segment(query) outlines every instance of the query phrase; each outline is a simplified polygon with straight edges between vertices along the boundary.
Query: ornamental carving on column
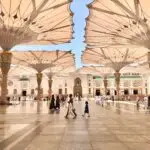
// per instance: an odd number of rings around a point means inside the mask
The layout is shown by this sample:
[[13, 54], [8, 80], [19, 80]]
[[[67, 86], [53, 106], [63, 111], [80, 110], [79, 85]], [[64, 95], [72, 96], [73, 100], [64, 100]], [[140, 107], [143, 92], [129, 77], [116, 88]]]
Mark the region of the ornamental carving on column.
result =
[[42, 73], [38, 73], [36, 74], [37, 76], [37, 80], [38, 86], [40, 86], [42, 79], [43, 74]]
[[12, 55], [12, 53], [7, 51], [3, 51], [0, 55], [0, 59], [1, 67], [2, 74], [8, 74], [8, 72], [10, 68], [11, 61]]
[[115, 76], [116, 83], [119, 83], [120, 81], [120, 74], [121, 73], [117, 72], [116, 71]]

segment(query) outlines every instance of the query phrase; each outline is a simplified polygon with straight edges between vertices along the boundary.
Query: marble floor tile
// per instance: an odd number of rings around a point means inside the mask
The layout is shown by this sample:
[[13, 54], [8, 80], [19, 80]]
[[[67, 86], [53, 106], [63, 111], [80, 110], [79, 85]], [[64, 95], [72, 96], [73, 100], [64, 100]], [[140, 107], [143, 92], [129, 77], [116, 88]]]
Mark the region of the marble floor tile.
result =
[[141, 136], [137, 135], [116, 135], [119, 140], [123, 142], [139, 142], [140, 143], [144, 142], [148, 142], [148, 140]]
[[118, 140], [118, 138], [116, 136], [112, 135], [103, 135], [99, 134], [101, 135], [98, 135], [94, 136], [96, 135], [90, 136], [90, 141], [95, 142], [117, 142]]
[[74, 143], [76, 144], [68, 143], [70, 144], [66, 143], [62, 143], [60, 146], [59, 150], [93, 150], [92, 145], [88, 143], [83, 144], [79, 143], [81, 144]]
[[64, 135], [62, 142], [63, 143], [64, 142], [68, 143], [66, 142], [79, 143], [88, 143], [90, 140], [88, 136], [86, 135], [81, 135], [77, 136], [71, 135]]
[[[0, 113], [0, 150], [148, 150], [150, 146], [150, 135], [149, 131], [150, 125], [150, 114], [141, 113], [133, 112], [126, 112], [122, 111], [119, 115], [115, 110], [115, 106], [111, 105], [105, 108], [98, 105], [96, 105], [93, 101], [89, 102], [90, 106], [90, 111], [91, 117], [87, 119], [82, 117], [82, 113], [83, 111], [81, 107], [82, 102], [75, 103], [76, 110], [78, 115], [76, 119], [69, 118], [65, 120], [66, 108], [61, 106], [61, 110], [59, 114], [56, 113], [52, 114], [49, 113], [47, 102], [41, 102], [40, 110], [37, 103], [26, 102], [22, 104], [15, 106], [10, 106], [6, 108], [3, 107]], [[120, 109], [124, 108], [123, 105]]]
[[60, 136], [58, 135], [52, 136], [54, 135], [43, 135], [45, 136], [41, 135], [36, 137], [35, 138], [32, 142], [33, 143], [46, 143], [44, 142], [53, 143], [59, 143], [62, 139], [63, 136], [61, 134]]
[[105, 143], [101, 142], [93, 142], [92, 144], [93, 150], [129, 150], [129, 148], [123, 144], [122, 143], [118, 143], [112, 142], [114, 143], [110, 142]]
[[132, 150], [149, 150], [150, 148], [150, 143], [124, 143]]
[[31, 144], [24, 149], [25, 150], [58, 150], [59, 149], [59, 145], [56, 143], [57, 144], [49, 143], [48, 143], [44, 142], [46, 143], [41, 143]]

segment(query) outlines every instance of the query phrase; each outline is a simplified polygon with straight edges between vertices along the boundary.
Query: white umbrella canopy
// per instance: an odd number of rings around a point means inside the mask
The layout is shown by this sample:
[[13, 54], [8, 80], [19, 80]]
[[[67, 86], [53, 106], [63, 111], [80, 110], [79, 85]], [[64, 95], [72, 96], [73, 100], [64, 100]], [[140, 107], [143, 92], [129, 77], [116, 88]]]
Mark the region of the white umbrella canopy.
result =
[[100, 47], [113, 46], [117, 46], [132, 45], [136, 47], [138, 46], [142, 46], [150, 49], [150, 8], [149, 10], [150, 5], [150, 1], [146, 0], [95, 0], [94, 2], [89, 5], [90, 10], [90, 14], [87, 20], [86, 33], [85, 37], [86, 39], [86, 43], [91, 47]]
[[70, 63], [71, 64], [66, 63], [64, 64], [61, 66], [62, 65], [59, 66], [51, 67], [43, 71], [44, 75], [45, 73], [48, 78], [52, 78], [54, 76], [68, 76], [69, 74], [70, 73], [75, 72], [76, 68], [75, 69], [75, 65]]
[[71, 51], [60, 51], [56, 50], [58, 51], [24, 51], [26, 52], [20, 51], [12, 52], [13, 56], [12, 59], [12, 63], [14, 64], [18, 64], [30, 67], [34, 69], [38, 72], [41, 72], [48, 68], [50, 68], [58, 66], [63, 67], [65, 64], [70, 65], [74, 65], [74, 54], [71, 53]]
[[111, 74], [114, 73], [114, 70], [111, 68], [103, 66], [84, 66], [82, 67], [75, 72], [82, 74], [86, 74], [99, 75], [103, 77], [106, 77]]
[[71, 0], [14, 0], [1, 0], [0, 3], [0, 46], [5, 50], [9, 50], [14, 46], [18, 44], [27, 43], [29, 42], [33, 44], [47, 44], [56, 44], [69, 42], [72, 38], [72, 27], [73, 23], [72, 18], [72, 14], [70, 10], [70, 6]]
[[29, 67], [25, 66], [15, 65], [11, 65], [10, 70], [8, 75], [9, 77], [18, 76], [19, 77], [21, 75], [27, 75], [31, 76], [37, 72], [33, 69]]
[[[66, 64], [67, 64], [66, 66], [71, 65], [69, 66], [73, 66], [75, 62], [74, 59], [74, 54], [71, 53], [71, 51], [60, 51], [56, 50], [58, 51], [28, 51], [24, 52], [22, 51], [12, 52], [13, 57], [12, 58], [12, 63], [15, 64], [19, 64], [30, 67], [36, 70], [37, 72], [36, 77], [37, 75], [37, 83], [38, 87], [37, 88], [38, 92], [37, 96], [38, 100], [41, 100], [43, 95], [42, 96], [41, 86], [43, 74], [42, 72], [48, 68], [59, 67], [65, 67], [65, 63]], [[50, 79], [49, 82], [50, 94], [51, 92], [51, 88], [52, 84], [51, 75], [49, 75]]]
[[108, 67], [110, 67], [114, 69], [115, 71], [119, 71], [124, 67], [135, 62], [139, 62], [145, 60], [145, 59], [147, 55], [148, 49], [144, 48], [134, 48], [130, 49], [126, 48], [116, 48], [112, 47], [114, 48], [101, 48], [87, 49], [83, 52], [82, 59], [83, 63], [88, 64], [96, 64], [100, 65], [102, 64]]
[[44, 73], [49, 72], [55, 73], [59, 72], [64, 73], [74, 72], [76, 69], [73, 63], [74, 62], [70, 62], [70, 64], [68, 64], [67, 62], [62, 65], [58, 65], [58, 66], [51, 67], [43, 71]]
[[122, 68], [120, 71], [120, 73], [140, 73], [138, 74], [143, 75], [147, 73], [150, 73], [150, 68], [149, 70], [147, 65], [147, 67], [145, 66], [146, 67], [138, 66], [129, 66]]

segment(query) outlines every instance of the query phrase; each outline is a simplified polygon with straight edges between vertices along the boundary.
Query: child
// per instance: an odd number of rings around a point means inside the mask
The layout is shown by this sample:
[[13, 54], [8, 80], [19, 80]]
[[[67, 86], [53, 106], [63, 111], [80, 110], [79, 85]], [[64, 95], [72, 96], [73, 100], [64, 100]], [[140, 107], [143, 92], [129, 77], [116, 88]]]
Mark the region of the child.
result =
[[90, 117], [89, 112], [89, 108], [88, 101], [85, 101], [85, 105], [84, 114], [82, 115], [84, 118], [85, 114], [88, 114], [88, 117]]

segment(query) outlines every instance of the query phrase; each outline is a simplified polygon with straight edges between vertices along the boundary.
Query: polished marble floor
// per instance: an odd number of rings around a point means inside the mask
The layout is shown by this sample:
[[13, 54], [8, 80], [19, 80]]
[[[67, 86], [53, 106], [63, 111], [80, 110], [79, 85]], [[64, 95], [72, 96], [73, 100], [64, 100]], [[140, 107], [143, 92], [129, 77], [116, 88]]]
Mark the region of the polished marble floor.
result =
[[55, 112], [54, 114], [49, 113], [48, 108], [49, 102], [22, 102], [19, 104], [14, 105], [5, 107], [0, 106], [0, 150], [150, 150], [150, 113], [141, 106], [141, 108], [137, 110], [134, 103], [127, 102], [105, 103], [103, 107], [99, 105], [96, 105], [94, 101], [90, 101], [90, 117], [83, 118], [82, 116], [84, 104], [81, 102], [75, 102], [76, 111], [78, 115], [76, 119], [72, 119], [72, 116], [68, 119], [64, 118], [66, 111], [66, 106], [61, 107], [60, 113]]

